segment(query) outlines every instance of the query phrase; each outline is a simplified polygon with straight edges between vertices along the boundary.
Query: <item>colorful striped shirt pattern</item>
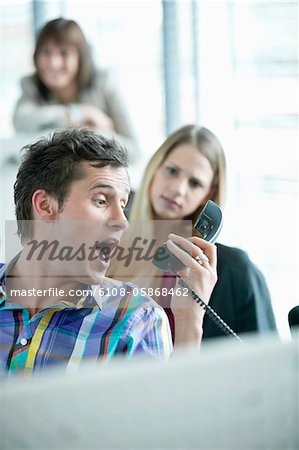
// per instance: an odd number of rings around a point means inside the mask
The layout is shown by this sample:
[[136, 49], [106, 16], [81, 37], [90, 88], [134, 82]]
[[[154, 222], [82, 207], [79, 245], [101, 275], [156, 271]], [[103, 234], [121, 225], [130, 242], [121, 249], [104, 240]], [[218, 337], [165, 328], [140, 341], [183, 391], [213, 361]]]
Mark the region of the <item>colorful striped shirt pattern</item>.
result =
[[95, 361], [112, 358], [116, 355], [121, 354], [129, 358], [134, 355], [142, 353], [163, 360], [168, 358], [172, 350], [171, 334], [167, 318], [162, 308], [149, 297], [142, 295], [135, 285], [104, 278], [101, 287], [110, 293], [99, 297], [97, 292], [81, 298], [76, 304], [66, 301], [60, 301], [30, 317], [28, 310], [7, 298], [5, 291], [5, 265], [1, 266], [0, 274], [0, 375], [19, 373], [30, 373], [34, 371], [41, 371], [59, 364], [68, 371], [75, 370], [81, 365], [83, 360]]

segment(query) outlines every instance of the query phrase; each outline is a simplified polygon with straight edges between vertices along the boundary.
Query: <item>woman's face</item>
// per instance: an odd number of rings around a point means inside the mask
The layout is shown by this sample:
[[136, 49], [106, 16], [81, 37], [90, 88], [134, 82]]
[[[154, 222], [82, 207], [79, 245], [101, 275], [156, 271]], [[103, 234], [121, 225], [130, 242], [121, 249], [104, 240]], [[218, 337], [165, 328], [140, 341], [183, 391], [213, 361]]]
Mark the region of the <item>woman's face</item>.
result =
[[156, 219], [183, 219], [193, 213], [199, 206], [204, 205], [209, 198], [214, 174], [211, 166], [207, 158], [201, 154], [199, 150], [194, 146], [190, 144], [180, 144], [172, 150], [166, 159], [157, 170], [153, 178], [150, 189], [150, 200], [153, 210]]
[[59, 45], [53, 42], [49, 41], [42, 46], [39, 51], [37, 57], [37, 70], [42, 81], [48, 89], [55, 91], [59, 91], [67, 88], [75, 82], [79, 67], [79, 56], [78, 51], [74, 45]]

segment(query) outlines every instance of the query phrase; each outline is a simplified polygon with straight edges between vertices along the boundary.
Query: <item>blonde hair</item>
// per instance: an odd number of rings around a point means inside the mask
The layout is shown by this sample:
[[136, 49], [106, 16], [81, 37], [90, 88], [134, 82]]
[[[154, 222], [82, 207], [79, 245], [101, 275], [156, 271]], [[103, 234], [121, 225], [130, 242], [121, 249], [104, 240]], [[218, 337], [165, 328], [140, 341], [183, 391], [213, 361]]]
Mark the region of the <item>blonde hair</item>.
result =
[[[145, 169], [143, 177], [143, 182], [135, 196], [130, 216], [130, 220], [153, 220], [154, 216], [150, 201], [150, 189], [153, 178], [157, 170], [173, 150], [178, 146], [182, 144], [190, 144], [195, 146], [203, 156], [207, 158], [211, 166], [214, 173], [211, 190], [211, 198], [223, 208], [226, 195], [226, 164], [224, 152], [221, 144], [217, 137], [212, 132], [206, 128], [193, 125], [187, 125], [177, 130], [169, 136], [153, 155]], [[197, 216], [202, 205], [199, 206], [188, 219], [194, 220]]]
[[[223, 207], [226, 193], [226, 164], [223, 149], [218, 139], [212, 132], [205, 128], [194, 125], [188, 125], [179, 129], [169, 136], [154, 154], [150, 160], [144, 172], [142, 185], [135, 196], [130, 217], [130, 228], [123, 238], [122, 241], [125, 248], [129, 248], [135, 236], [142, 236], [148, 239], [155, 236], [154, 227], [154, 215], [150, 201], [150, 189], [155, 173], [168, 156], [178, 145], [185, 144], [190, 144], [195, 146], [199, 150], [201, 154], [207, 158], [212, 168], [214, 175], [211, 189], [210, 198]], [[133, 281], [142, 287], [156, 287], [160, 286], [161, 278], [161, 271], [152, 264], [141, 264], [137, 261], [132, 262], [128, 268], [112, 260], [110, 268], [108, 270], [108, 276]], [[200, 210], [204, 205], [198, 205], [198, 208], [192, 213], [190, 217], [184, 218], [194, 221], [197, 217]], [[190, 221], [184, 221], [189, 232], [188, 236], [193, 232], [190, 228]]]

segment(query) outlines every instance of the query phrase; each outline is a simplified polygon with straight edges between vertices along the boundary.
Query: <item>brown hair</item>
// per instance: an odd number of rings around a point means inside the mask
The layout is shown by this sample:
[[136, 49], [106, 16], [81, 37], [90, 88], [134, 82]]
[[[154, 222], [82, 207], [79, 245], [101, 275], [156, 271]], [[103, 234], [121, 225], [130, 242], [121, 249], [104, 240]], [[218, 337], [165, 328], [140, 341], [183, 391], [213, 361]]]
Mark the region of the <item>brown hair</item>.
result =
[[88, 43], [81, 28], [75, 21], [62, 18], [57, 18], [47, 23], [39, 32], [33, 57], [36, 70], [36, 76], [40, 92], [43, 97], [47, 99], [49, 97], [50, 91], [43, 83], [38, 74], [37, 61], [41, 49], [47, 42], [51, 41], [58, 45], [65, 44], [76, 46], [79, 56], [79, 68], [77, 76], [78, 89], [80, 90], [91, 83], [93, 72], [93, 68], [90, 48]]
[[32, 237], [31, 220], [33, 219], [32, 212], [32, 196], [37, 189], [44, 189], [57, 199], [59, 208], [61, 208], [68, 193], [72, 182], [84, 177], [80, 162], [85, 161], [96, 162], [98, 167], [112, 166], [126, 168], [128, 164], [128, 155], [126, 150], [113, 139], [109, 139], [85, 128], [77, 129], [70, 128], [56, 131], [52, 134], [24, 147], [24, 153], [14, 186], [14, 196], [16, 217], [18, 221], [18, 233], [23, 242]]

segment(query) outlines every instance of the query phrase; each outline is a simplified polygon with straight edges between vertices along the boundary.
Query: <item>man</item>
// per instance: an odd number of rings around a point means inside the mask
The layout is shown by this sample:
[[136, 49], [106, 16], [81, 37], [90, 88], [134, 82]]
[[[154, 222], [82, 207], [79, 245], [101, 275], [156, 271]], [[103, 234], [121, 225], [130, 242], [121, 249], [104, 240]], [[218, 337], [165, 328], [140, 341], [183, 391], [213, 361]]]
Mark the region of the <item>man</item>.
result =
[[[126, 151], [116, 142], [86, 129], [68, 129], [55, 132], [51, 137], [41, 139], [28, 147], [18, 173], [14, 189], [18, 234], [23, 245], [22, 250], [0, 269], [1, 292], [0, 297], [0, 374], [40, 371], [59, 364], [67, 369], [77, 368], [83, 360], [109, 359], [120, 353], [130, 357], [141, 352], [159, 359], [167, 359], [172, 350], [171, 335], [167, 318], [163, 310], [143, 290], [128, 282], [119, 282], [105, 277], [111, 255], [118, 245], [123, 231], [128, 226], [124, 211], [129, 193], [129, 182], [126, 169], [128, 161]], [[216, 281], [216, 254], [214, 246], [203, 241], [198, 243], [171, 234], [167, 246], [187, 266], [181, 273], [182, 278], [190, 281], [193, 289], [207, 302]], [[185, 328], [184, 334], [185, 342], [201, 342], [203, 310], [190, 298], [176, 298], [184, 320]], [[202, 267], [198, 261], [209, 261]], [[193, 258], [185, 253], [190, 248]], [[203, 249], [208, 257], [200, 257]], [[196, 276], [191, 277], [191, 268]]]
[[19, 236], [23, 244], [22, 252], [13, 259], [7, 268], [1, 267], [2, 297], [0, 301], [0, 373], [27, 372], [44, 369], [58, 363], [66, 367], [78, 366], [83, 359], [110, 358], [117, 354], [131, 356], [141, 351], [161, 359], [167, 358], [172, 350], [167, 318], [151, 298], [142, 295], [133, 285], [120, 283], [104, 278], [110, 254], [119, 242], [122, 232], [128, 224], [123, 212], [129, 196], [129, 182], [126, 169], [128, 161], [126, 152], [114, 140], [110, 140], [84, 129], [69, 129], [56, 132], [48, 139], [44, 138], [29, 146], [20, 167], [15, 185], [15, 202]]

